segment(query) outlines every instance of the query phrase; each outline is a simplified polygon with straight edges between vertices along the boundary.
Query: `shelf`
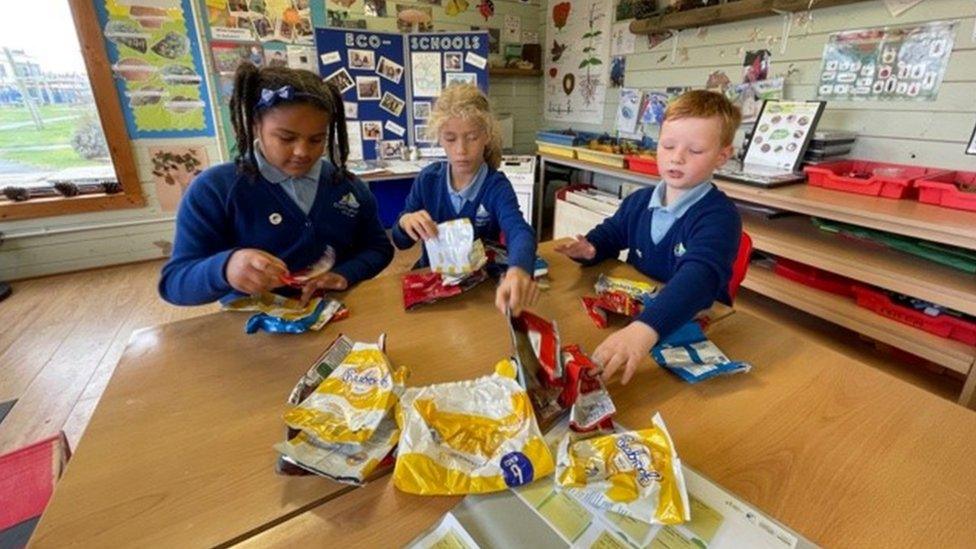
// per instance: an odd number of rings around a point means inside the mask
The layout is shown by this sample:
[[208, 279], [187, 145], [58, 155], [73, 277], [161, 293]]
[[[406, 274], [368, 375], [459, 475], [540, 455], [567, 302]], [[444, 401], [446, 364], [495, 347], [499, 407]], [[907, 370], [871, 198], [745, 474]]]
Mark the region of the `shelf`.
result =
[[899, 200], [841, 192], [803, 184], [790, 185], [772, 189], [731, 182], [716, 178], [714, 183], [731, 198], [819, 217], [956, 246], [976, 250], [976, 213], [939, 207], [910, 200]]
[[500, 67], [496, 68], [489, 68], [488, 72], [489, 76], [497, 76], [501, 77], [512, 76], [518, 76], [537, 77], [542, 76], [543, 73], [541, 69], [527, 69], [509, 68]]
[[621, 168], [617, 168], [592, 162], [546, 154], [538, 154], [544, 163], [557, 164], [574, 168], [587, 170], [592, 172], [610, 176], [649, 186], [654, 186], [660, 181], [659, 177], [641, 173]]
[[652, 34], [672, 30], [679, 30], [777, 15], [786, 12], [799, 12], [816, 9], [850, 4], [866, 0], [819, 0], [815, 2], [808, 0], [738, 0], [717, 5], [692, 9], [633, 21], [629, 28], [633, 34]]
[[811, 288], [776, 275], [772, 271], [752, 264], [743, 283], [743, 287], [892, 346], [922, 357], [942, 366], [965, 375], [970, 373], [976, 354], [976, 348], [954, 340], [943, 338], [884, 317], [858, 306], [854, 300]]
[[929, 301], [972, 315], [976, 316], [976, 276], [898, 251], [861, 243], [821, 231], [811, 223], [809, 218], [794, 216], [765, 220], [755, 215], [743, 214], [743, 229], [750, 234], [756, 249], [910, 296]]

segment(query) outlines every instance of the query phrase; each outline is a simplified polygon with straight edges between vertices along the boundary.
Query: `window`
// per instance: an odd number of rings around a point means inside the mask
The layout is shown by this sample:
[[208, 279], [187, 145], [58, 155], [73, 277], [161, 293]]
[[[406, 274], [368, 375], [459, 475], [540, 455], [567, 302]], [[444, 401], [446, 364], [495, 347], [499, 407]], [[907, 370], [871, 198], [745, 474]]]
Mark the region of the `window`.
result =
[[[46, 216], [140, 206], [144, 204], [127, 134], [92, 0], [33, 0], [29, 2], [5, 2], [0, 16], [0, 189], [0, 220]], [[40, 32], [36, 24], [44, 24]]]

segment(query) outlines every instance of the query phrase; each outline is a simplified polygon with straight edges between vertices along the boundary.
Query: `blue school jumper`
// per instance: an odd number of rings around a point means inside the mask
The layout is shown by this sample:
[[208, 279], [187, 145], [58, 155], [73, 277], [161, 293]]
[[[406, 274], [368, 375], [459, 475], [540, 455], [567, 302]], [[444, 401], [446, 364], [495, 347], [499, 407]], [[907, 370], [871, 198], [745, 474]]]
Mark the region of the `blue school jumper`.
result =
[[[449, 162], [440, 162], [426, 167], [418, 175], [406, 200], [405, 208], [401, 215], [425, 209], [436, 223], [467, 217], [474, 227], [476, 239], [498, 241], [501, 232], [505, 234], [509, 265], [518, 266], [531, 275], [534, 271], [536, 248], [535, 234], [532, 228], [523, 218], [511, 183], [503, 173], [488, 167], [483, 181], [475, 181], [460, 193], [465, 200], [459, 212], [455, 211], [451, 198], [452, 193], [449, 181]], [[392, 230], [393, 242], [399, 249], [408, 249], [416, 243], [400, 226], [398, 219]], [[414, 268], [428, 267], [429, 263], [425, 250]], [[465, 191], [480, 184], [474, 196], [465, 196]]]
[[[655, 298], [647, 304], [638, 319], [655, 329], [662, 339], [695, 316], [698, 312], [711, 306], [715, 300], [731, 304], [728, 287], [741, 236], [741, 221], [738, 211], [724, 193], [708, 183], [702, 183], [708, 186], [705, 192], [698, 186], [676, 203], [665, 208], [651, 198], [656, 189], [650, 188], [637, 191], [625, 199], [616, 213], [587, 234], [586, 239], [597, 249], [593, 260], [580, 263], [591, 265], [619, 255], [620, 250], [629, 249], [627, 262], [652, 279], [667, 283]], [[653, 234], [652, 225], [662, 225], [651, 221], [656, 216], [666, 216], [670, 225], [663, 234]]]
[[350, 285], [375, 276], [391, 262], [394, 251], [378, 217], [375, 199], [365, 185], [357, 179], [337, 179], [335, 165], [322, 161], [317, 192], [307, 215], [280, 185], [271, 183], [259, 173], [242, 173], [233, 162], [215, 166], [198, 175], [181, 202], [176, 221], [176, 233], [172, 256], [163, 268], [159, 286], [160, 295], [168, 302], [179, 305], [195, 305], [220, 300], [225, 303], [242, 295], [231, 288], [225, 276], [226, 263], [234, 251], [244, 248], [256, 248], [270, 253], [284, 261], [292, 272], [307, 268], [317, 261], [330, 245], [336, 250], [336, 263], [332, 271], [345, 277]]

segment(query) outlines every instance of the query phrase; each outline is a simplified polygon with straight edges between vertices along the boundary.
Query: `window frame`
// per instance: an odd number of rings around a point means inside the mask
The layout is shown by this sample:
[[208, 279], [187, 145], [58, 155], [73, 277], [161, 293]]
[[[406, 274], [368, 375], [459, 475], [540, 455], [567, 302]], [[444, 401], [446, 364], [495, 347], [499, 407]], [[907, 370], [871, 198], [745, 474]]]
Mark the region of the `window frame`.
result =
[[99, 118], [116, 174], [122, 190], [115, 194], [95, 194], [72, 197], [56, 197], [34, 198], [21, 202], [0, 202], [0, 221], [46, 217], [130, 208], [140, 208], [146, 205], [131, 145], [98, 20], [93, 3], [89, 0], [67, 0], [74, 22]]

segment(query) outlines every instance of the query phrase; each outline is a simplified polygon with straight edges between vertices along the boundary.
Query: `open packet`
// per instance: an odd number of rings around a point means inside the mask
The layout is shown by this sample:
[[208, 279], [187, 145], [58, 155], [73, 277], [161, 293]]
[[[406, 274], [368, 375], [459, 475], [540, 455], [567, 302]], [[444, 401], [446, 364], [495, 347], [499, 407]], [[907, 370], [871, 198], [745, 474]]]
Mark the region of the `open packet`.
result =
[[325, 252], [314, 264], [307, 268], [293, 273], [289, 273], [281, 277], [282, 283], [294, 287], [300, 287], [310, 280], [331, 271], [335, 264], [336, 258], [336, 252], [332, 246], [327, 246]]
[[298, 300], [267, 292], [258, 295], [241, 297], [223, 306], [223, 310], [234, 311], [257, 312], [246, 320], [245, 333], [252, 334], [260, 330], [275, 333], [301, 333], [321, 330], [329, 321], [338, 321], [348, 317], [348, 309], [338, 300], [319, 297], [312, 298], [304, 307]]
[[474, 228], [468, 218], [460, 218], [438, 224], [438, 236], [424, 241], [431, 272], [453, 275], [472, 273], [484, 267], [487, 261], [484, 245], [481, 241], [474, 238]]
[[461, 294], [488, 279], [485, 267], [487, 259], [482, 241], [474, 239], [474, 230], [468, 218], [461, 218], [439, 224], [437, 238], [426, 240], [424, 244], [430, 264], [430, 272], [408, 273], [402, 277], [402, 289], [405, 309], [410, 310], [425, 304], [432, 303]]
[[607, 328], [607, 313], [614, 313], [633, 318], [641, 313], [647, 300], [653, 299], [658, 289], [655, 285], [647, 282], [608, 276], [600, 274], [594, 286], [598, 296], [582, 296], [581, 301], [585, 311], [599, 328]]
[[423, 495], [456, 495], [499, 491], [526, 484], [551, 474], [554, 468], [553, 458], [536, 422], [528, 396], [515, 379], [516, 366], [507, 359], [497, 363], [495, 374], [471, 380], [437, 384], [404, 391], [397, 408], [397, 420], [401, 433], [393, 479], [394, 485], [403, 492]]
[[518, 317], [509, 316], [509, 326], [513, 344], [513, 358], [517, 367], [517, 379], [528, 394], [541, 429], [546, 432], [563, 416], [570, 413], [570, 427], [575, 431], [582, 432], [612, 428], [612, 418], [616, 410], [599, 374], [599, 369], [577, 345], [562, 346], [556, 323], [545, 319], [528, 311], [523, 311]]
[[675, 524], [690, 520], [690, 506], [680, 461], [670, 435], [659, 413], [652, 417], [652, 425], [647, 429], [592, 436], [584, 439], [570, 432], [561, 440], [557, 454], [556, 482], [559, 487], [587, 504], [651, 524]]
[[290, 463], [310, 471], [339, 481], [360, 484], [387, 458], [397, 443], [399, 431], [394, 419], [394, 407], [403, 389], [407, 373], [406, 367], [394, 368], [384, 353], [385, 337], [381, 336], [377, 343], [354, 342], [341, 335], [301, 379], [291, 393], [289, 400], [294, 406], [284, 413], [284, 420], [290, 429], [288, 439], [274, 447]]
[[752, 365], [747, 362], [730, 360], [713, 342], [708, 339], [697, 321], [690, 321], [669, 335], [652, 348], [651, 355], [659, 365], [689, 383], [696, 383], [718, 376], [750, 372]]

